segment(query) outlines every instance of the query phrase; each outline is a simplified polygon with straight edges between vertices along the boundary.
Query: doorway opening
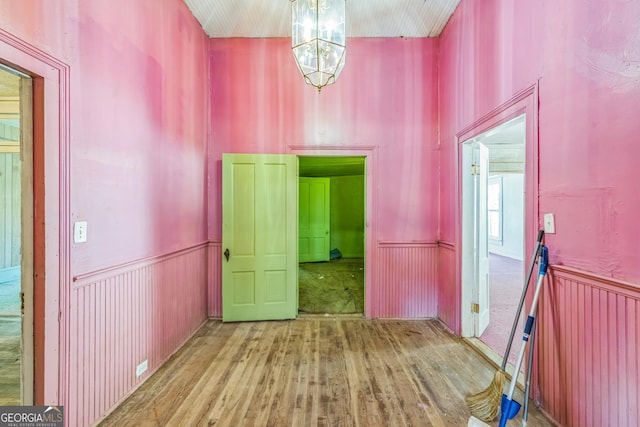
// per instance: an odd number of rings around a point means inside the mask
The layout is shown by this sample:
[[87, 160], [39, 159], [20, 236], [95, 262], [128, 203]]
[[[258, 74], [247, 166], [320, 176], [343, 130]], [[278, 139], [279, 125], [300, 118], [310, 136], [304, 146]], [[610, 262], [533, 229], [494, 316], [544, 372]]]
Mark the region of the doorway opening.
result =
[[[520, 115], [464, 142], [462, 146], [462, 204], [463, 220], [462, 231], [463, 259], [462, 263], [463, 289], [472, 299], [473, 327], [468, 335], [479, 339], [495, 359], [502, 358], [505, 352], [509, 335], [523, 287], [524, 276], [525, 236], [525, 168], [526, 148], [525, 115]], [[518, 346], [513, 345], [508, 359], [512, 364], [515, 360]]]
[[0, 405], [27, 405], [33, 403], [33, 209], [32, 82], [30, 77], [16, 70], [0, 65], [0, 186], [3, 190], [0, 196], [0, 311]]
[[365, 199], [366, 189], [365, 156], [299, 156], [299, 214], [298, 225], [299, 242], [298, 246], [299, 256], [298, 296], [299, 313], [320, 314], [363, 314], [365, 310]]

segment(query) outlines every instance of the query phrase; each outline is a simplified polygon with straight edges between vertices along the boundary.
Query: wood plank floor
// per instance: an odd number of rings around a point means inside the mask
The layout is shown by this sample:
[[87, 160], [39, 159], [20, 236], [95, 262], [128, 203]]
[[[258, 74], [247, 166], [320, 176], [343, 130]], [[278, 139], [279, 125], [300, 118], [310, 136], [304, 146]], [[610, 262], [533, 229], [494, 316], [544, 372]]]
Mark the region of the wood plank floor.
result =
[[21, 363], [21, 321], [20, 317], [0, 317], [0, 406], [6, 406], [19, 405], [21, 401], [21, 385], [20, 381]]
[[[489, 385], [495, 371], [485, 360], [436, 321], [374, 320], [357, 317], [334, 317], [306, 316], [292, 321], [235, 323], [207, 322], [187, 344], [102, 422], [101, 426], [379, 426], [466, 426], [469, 415], [463, 396]], [[530, 408], [529, 425], [538, 427], [553, 426], [534, 406]], [[521, 425], [519, 417], [509, 425]]]

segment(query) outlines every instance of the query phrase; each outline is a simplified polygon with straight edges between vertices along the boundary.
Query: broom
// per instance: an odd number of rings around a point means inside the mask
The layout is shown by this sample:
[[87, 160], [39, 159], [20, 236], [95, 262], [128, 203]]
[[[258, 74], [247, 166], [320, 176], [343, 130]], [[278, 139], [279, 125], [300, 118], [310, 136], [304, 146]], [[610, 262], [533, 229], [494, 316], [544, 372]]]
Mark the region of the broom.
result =
[[526, 295], [528, 287], [541, 246], [544, 235], [544, 230], [539, 230], [535, 249], [516, 313], [503, 359], [500, 369], [496, 372], [490, 385], [485, 389], [475, 394], [468, 395], [465, 400], [473, 416], [484, 421], [491, 421], [496, 418], [501, 403], [506, 373], [505, 369], [506, 365], [517, 326]]

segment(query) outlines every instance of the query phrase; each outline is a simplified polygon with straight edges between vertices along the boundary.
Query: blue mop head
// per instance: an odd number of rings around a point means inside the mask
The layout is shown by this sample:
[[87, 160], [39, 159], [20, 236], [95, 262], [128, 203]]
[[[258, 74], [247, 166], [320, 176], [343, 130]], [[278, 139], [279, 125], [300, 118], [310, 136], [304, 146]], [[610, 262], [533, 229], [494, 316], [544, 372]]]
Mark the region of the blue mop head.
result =
[[501, 416], [500, 420], [499, 427], [505, 427], [508, 420], [514, 418], [520, 410], [521, 404], [513, 400], [508, 398], [507, 395], [503, 394], [501, 404]]

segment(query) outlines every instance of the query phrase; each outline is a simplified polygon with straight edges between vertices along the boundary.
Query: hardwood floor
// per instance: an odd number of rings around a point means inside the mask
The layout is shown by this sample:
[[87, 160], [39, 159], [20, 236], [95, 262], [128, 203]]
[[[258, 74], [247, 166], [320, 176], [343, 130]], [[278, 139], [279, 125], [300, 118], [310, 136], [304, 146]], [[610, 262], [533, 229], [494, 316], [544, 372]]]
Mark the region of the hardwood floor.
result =
[[[466, 426], [470, 415], [464, 401], [465, 394], [480, 390], [489, 384], [495, 371], [485, 360], [436, 321], [373, 320], [354, 317], [305, 316], [292, 321], [229, 323], [210, 321], [156, 373], [102, 422], [101, 426], [363, 426]], [[553, 426], [533, 405], [530, 410], [529, 425], [537, 427]], [[519, 418], [510, 425], [521, 425]]]
[[20, 317], [0, 317], [0, 406], [6, 406], [19, 405], [21, 400], [20, 380], [21, 364], [21, 357], [20, 340], [21, 326]]

